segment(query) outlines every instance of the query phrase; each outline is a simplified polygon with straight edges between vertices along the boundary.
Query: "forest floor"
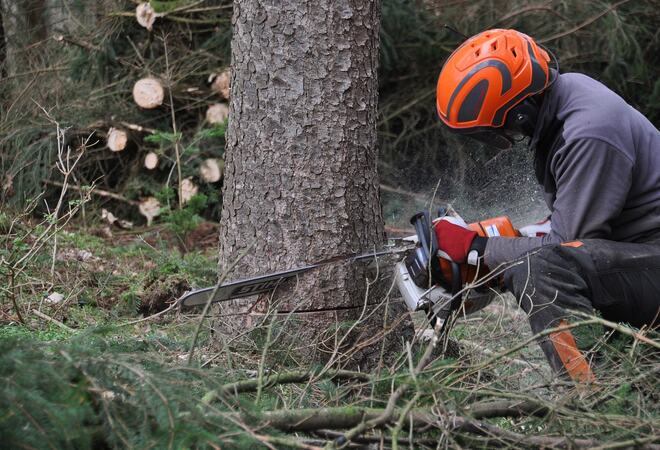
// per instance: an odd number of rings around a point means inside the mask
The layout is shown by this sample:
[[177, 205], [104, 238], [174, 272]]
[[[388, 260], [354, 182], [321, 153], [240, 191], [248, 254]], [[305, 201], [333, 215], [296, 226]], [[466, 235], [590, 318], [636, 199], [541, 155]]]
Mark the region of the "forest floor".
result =
[[[213, 285], [217, 276], [217, 227], [204, 222], [182, 239], [162, 225], [123, 231], [100, 226], [67, 225], [39, 246], [44, 226], [26, 222], [3, 223], [3, 274], [7, 279], [0, 306], [0, 375], [5, 381], [0, 397], [0, 432], [13, 447], [34, 448], [152, 447], [157, 448], [316, 448], [342, 445], [336, 432], [369, 424], [355, 439], [356, 446], [422, 448], [511, 446], [518, 447], [652, 446], [660, 442], [657, 335], [644, 331], [641, 339], [595, 339], [588, 354], [597, 368], [598, 384], [579, 386], [553, 377], [515, 300], [504, 295], [476, 315], [459, 319], [450, 336], [460, 345], [460, 357], [436, 359], [420, 372], [413, 369], [426, 347], [423, 342], [401, 357], [398, 365], [374, 374], [340, 376], [300, 362], [267, 357], [265, 349], [280, 354], [267, 326], [219, 345], [207, 322], [202, 326], [200, 311], [171, 311], [150, 319], [191, 287]], [[395, 417], [369, 425], [370, 409], [352, 423], [348, 418], [355, 407], [381, 410], [403, 384]], [[301, 428], [302, 418], [272, 416], [284, 412], [301, 411], [326, 417], [326, 425], [313, 432]], [[413, 416], [406, 411], [436, 417], [413, 434]], [[9, 272], [21, 255], [31, 255], [20, 273]], [[228, 392], [233, 382], [255, 383], [243, 391]], [[420, 335], [426, 319], [418, 314], [414, 318]], [[296, 382], [270, 379], [279, 376], [299, 376]], [[332, 427], [335, 413], [349, 422]]]

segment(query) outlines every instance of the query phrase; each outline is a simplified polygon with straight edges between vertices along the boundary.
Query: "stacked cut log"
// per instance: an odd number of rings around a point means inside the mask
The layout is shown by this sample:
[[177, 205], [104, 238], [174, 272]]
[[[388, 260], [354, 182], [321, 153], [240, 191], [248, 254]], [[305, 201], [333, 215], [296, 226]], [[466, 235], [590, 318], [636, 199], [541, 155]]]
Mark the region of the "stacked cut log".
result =
[[[149, 76], [139, 79], [133, 85], [132, 94], [135, 104], [143, 110], [152, 110], [167, 106], [166, 101], [167, 97], [187, 98], [191, 95], [208, 95], [209, 89], [220, 101], [209, 104], [204, 118], [208, 124], [215, 125], [225, 123], [229, 115], [229, 108], [226, 102], [230, 96], [230, 70], [227, 68], [216, 72], [209, 77], [207, 88], [177, 86], [173, 88], [157, 77]], [[137, 124], [130, 124], [114, 120], [107, 132], [107, 147], [114, 152], [124, 151], [132, 143], [140, 142], [144, 133], [159, 133], [157, 129], [149, 129]], [[224, 164], [223, 159], [207, 158], [200, 162], [198, 168], [198, 180], [211, 184], [220, 182], [223, 176]], [[139, 211], [146, 219], [147, 225], [151, 225], [153, 221], [160, 213], [161, 205], [155, 197], [146, 197], [139, 201]], [[152, 31], [157, 15], [148, 2], [141, 2], [136, 9], [136, 18], [140, 25]], [[182, 204], [189, 202], [192, 197], [198, 193], [200, 188], [195, 183], [192, 176], [182, 180], [178, 187], [181, 191], [179, 198]], [[158, 169], [163, 155], [149, 150], [143, 157], [143, 167], [147, 170], [153, 171]]]
[[149, 2], [144, 2], [137, 5], [135, 14], [138, 24], [150, 31], [153, 29], [153, 26], [158, 15], [150, 4]]
[[223, 97], [224, 99], [229, 100], [230, 96], [230, 69], [226, 69], [218, 73], [214, 73], [209, 76], [208, 82], [213, 92]]
[[197, 185], [193, 181], [191, 176], [187, 178], [183, 179], [180, 186], [181, 190], [181, 199], [184, 205], [189, 202], [193, 196], [197, 195], [199, 190]]
[[160, 215], [161, 203], [154, 197], [148, 197], [141, 200], [139, 204], [139, 210], [142, 215], [146, 218], [148, 227], [152, 224], [154, 218]]
[[217, 103], [208, 107], [206, 114], [206, 118], [207, 122], [213, 125], [220, 124], [224, 123], [227, 119], [229, 115], [229, 110], [228, 106], [224, 103]]
[[150, 152], [145, 156], [144, 163], [144, 167], [149, 170], [154, 170], [158, 165], [159, 160], [158, 155], [154, 152]]
[[141, 79], [136, 82], [133, 88], [133, 97], [136, 104], [142, 108], [147, 109], [154, 109], [159, 107], [164, 103], [165, 97], [165, 87], [161, 80], [151, 77], [147, 77]]
[[119, 152], [123, 151], [127, 148], [129, 140], [129, 135], [127, 131], [117, 128], [111, 127], [107, 133], [107, 145], [110, 150], [114, 152]]
[[218, 182], [222, 178], [223, 172], [223, 166], [222, 161], [213, 158], [209, 158], [202, 162], [199, 169], [200, 176], [205, 182], [210, 183], [214, 183]]

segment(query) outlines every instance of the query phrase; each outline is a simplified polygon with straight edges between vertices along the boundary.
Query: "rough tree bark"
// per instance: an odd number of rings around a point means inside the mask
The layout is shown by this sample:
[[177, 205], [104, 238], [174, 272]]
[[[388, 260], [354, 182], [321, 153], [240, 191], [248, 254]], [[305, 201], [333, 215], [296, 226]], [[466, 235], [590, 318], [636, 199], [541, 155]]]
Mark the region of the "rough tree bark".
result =
[[[377, 66], [380, 5], [378, 1], [346, 0], [236, 0], [234, 4], [230, 114], [227, 136], [225, 176], [220, 244], [220, 274], [224, 272], [247, 247], [253, 247], [229, 275], [231, 279], [285, 269], [339, 255], [368, 251], [381, 246], [384, 236], [378, 189], [376, 166]], [[293, 329], [300, 343], [310, 343], [309, 349], [324, 349], [314, 339], [333, 323], [357, 319], [365, 300], [365, 273], [358, 264], [335, 264], [301, 276], [295, 285], [283, 286], [277, 293], [279, 311], [297, 311], [297, 321]], [[270, 298], [262, 296], [256, 306], [249, 301], [251, 311], [264, 311]], [[223, 306], [223, 311], [235, 312], [238, 305]], [[369, 298], [371, 304], [381, 298]]]

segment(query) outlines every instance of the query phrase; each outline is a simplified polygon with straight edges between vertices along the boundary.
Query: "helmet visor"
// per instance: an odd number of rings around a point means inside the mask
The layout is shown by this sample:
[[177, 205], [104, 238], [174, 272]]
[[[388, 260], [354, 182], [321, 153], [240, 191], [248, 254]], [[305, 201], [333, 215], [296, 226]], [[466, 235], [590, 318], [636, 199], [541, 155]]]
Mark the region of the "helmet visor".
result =
[[452, 128], [443, 123], [445, 128], [454, 133], [462, 136], [466, 136], [477, 140], [491, 147], [501, 150], [506, 150], [511, 148], [515, 141], [511, 136], [507, 135], [505, 130], [502, 128], [480, 127], [468, 128], [464, 129]]
[[468, 133], [460, 133], [477, 140], [489, 146], [496, 148], [500, 150], [505, 150], [510, 149], [513, 145], [514, 141], [510, 137], [503, 133], [495, 131], [481, 129], [483, 130], [476, 130], [472, 132]]

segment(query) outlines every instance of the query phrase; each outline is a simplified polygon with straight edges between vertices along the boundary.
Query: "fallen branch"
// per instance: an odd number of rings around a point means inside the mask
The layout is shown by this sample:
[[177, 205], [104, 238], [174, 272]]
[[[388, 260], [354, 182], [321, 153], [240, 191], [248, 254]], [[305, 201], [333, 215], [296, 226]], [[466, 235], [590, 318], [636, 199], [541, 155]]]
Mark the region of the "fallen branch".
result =
[[629, 327], [618, 323], [613, 322], [577, 310], [571, 312], [576, 315], [603, 325], [604, 326], [617, 331], [623, 334], [625, 334], [634, 338], [657, 349], [660, 349], [660, 342], [658, 342], [648, 338], [642, 334], [633, 330]]
[[[412, 438], [412, 440], [405, 438], [398, 438], [398, 444], [414, 448], [414, 446], [425, 445], [425, 446], [435, 448], [438, 443], [437, 439]], [[378, 444], [393, 445], [393, 439], [386, 437], [373, 435], [375, 436], [365, 436], [357, 437], [352, 441], [356, 444]], [[315, 430], [314, 434], [325, 439], [334, 440], [343, 436], [343, 433], [331, 430]]]
[[[288, 432], [302, 431], [309, 432], [324, 429], [346, 429], [355, 427], [364, 422], [372, 422], [380, 419], [386, 413], [385, 409], [347, 406], [349, 407], [333, 407], [314, 409], [284, 410], [267, 411], [258, 415], [259, 422], [274, 428]], [[420, 428], [437, 423], [436, 418], [427, 411], [412, 410], [408, 414], [407, 418], [414, 428]], [[379, 421], [375, 428], [382, 428], [394, 422], [390, 419]], [[393, 410], [391, 416], [399, 416], [399, 410]]]
[[539, 403], [531, 401], [522, 401], [518, 400], [514, 401], [500, 400], [494, 401], [476, 403], [468, 406], [466, 409], [474, 419], [481, 419], [499, 417], [525, 417], [529, 416], [544, 417], [550, 413], [552, 409]]
[[500, 445], [504, 442], [511, 444], [517, 444], [527, 448], [591, 448], [602, 445], [603, 443], [595, 440], [587, 439], [572, 439], [571, 437], [555, 436], [529, 436], [505, 430], [499, 427], [475, 420], [467, 420], [463, 418], [458, 417], [450, 419], [455, 423], [454, 431], [461, 431], [466, 433], [479, 435], [488, 438], [485, 440], [480, 440], [479, 444], [487, 448]]
[[75, 330], [69, 327], [63, 323], [33, 308], [32, 312], [33, 314], [58, 326], [61, 328], [71, 332], [74, 332]]

